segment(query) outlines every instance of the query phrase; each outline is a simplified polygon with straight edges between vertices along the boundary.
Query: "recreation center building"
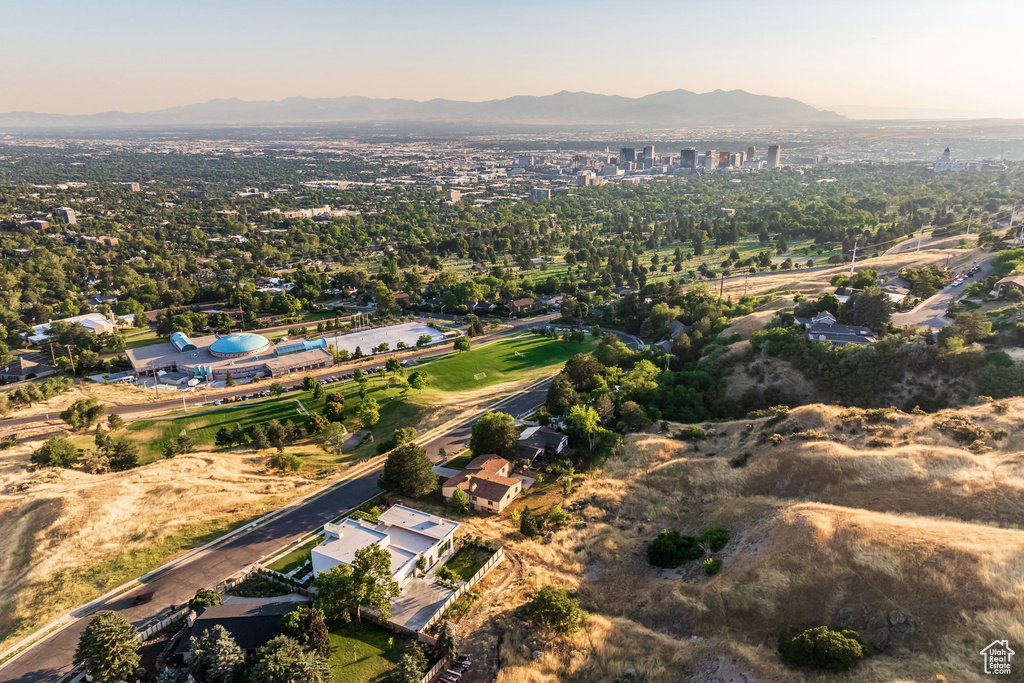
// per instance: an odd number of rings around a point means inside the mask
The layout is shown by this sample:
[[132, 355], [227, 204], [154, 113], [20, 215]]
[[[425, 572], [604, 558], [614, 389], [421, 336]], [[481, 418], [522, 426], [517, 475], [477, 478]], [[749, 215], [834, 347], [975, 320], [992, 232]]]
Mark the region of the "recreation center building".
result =
[[225, 380], [229, 372], [234, 380], [285, 376], [333, 366], [333, 357], [328, 350], [326, 338], [291, 340], [276, 345], [262, 335], [247, 332], [199, 337], [193, 340], [180, 331], [171, 335], [170, 342], [126, 350], [126, 354], [137, 376], [154, 375], [161, 372], [174, 373], [201, 381]]

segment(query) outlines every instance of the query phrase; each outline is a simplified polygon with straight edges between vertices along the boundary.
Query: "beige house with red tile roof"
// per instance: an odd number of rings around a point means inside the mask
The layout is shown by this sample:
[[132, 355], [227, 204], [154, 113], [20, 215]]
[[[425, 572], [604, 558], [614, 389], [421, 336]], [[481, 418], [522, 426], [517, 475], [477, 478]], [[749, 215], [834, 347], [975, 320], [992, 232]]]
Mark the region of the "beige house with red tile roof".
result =
[[449, 502], [456, 488], [460, 488], [465, 491], [469, 499], [470, 507], [475, 510], [499, 513], [522, 492], [522, 480], [509, 477], [512, 467], [511, 463], [505, 459], [493, 454], [485, 454], [473, 459], [462, 472], [447, 480], [442, 487], [443, 498]]

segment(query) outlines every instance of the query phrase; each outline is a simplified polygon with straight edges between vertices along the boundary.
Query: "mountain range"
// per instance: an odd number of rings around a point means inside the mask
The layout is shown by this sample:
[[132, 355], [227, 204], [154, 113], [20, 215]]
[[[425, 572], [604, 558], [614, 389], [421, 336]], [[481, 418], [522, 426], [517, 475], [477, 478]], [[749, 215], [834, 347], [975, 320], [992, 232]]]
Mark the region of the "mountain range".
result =
[[660, 92], [637, 98], [565, 91], [545, 96], [519, 96], [479, 102], [436, 99], [421, 101], [406, 99], [380, 99], [357, 96], [318, 98], [293, 97], [278, 101], [246, 101], [238, 99], [223, 99], [141, 113], [109, 112], [87, 115], [44, 114], [32, 112], [15, 112], [0, 114], [0, 128], [31, 127], [145, 127], [150, 126], [259, 125], [406, 122], [519, 124], [545, 125], [694, 126], [823, 124], [844, 121], [844, 117], [831, 111], [821, 110], [794, 99], [752, 94], [741, 90], [696, 93], [680, 89]]

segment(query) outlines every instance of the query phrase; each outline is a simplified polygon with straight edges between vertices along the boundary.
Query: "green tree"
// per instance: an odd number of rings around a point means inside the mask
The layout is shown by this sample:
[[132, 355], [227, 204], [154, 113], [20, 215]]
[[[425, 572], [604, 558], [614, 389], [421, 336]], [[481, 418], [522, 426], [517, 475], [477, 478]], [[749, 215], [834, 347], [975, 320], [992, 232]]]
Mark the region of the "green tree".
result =
[[437, 477], [432, 471], [432, 464], [424, 449], [413, 443], [407, 443], [393, 450], [388, 456], [379, 480], [379, 486], [385, 490], [396, 491], [402, 495], [417, 498], [422, 498], [437, 488]]
[[251, 427], [249, 431], [249, 437], [251, 440], [252, 446], [257, 450], [264, 450], [271, 447], [271, 443], [262, 425], [256, 424]]
[[957, 314], [952, 325], [954, 334], [958, 337], [962, 338], [966, 343], [972, 343], [980, 341], [990, 336], [992, 331], [992, 324], [985, 313], [981, 311], [971, 311]]
[[363, 398], [360, 403], [357, 415], [364, 427], [371, 428], [380, 420], [379, 407], [376, 400], [372, 398]]
[[315, 607], [302, 605], [282, 617], [281, 624], [282, 634], [291, 637], [302, 645], [312, 650], [322, 657], [328, 657], [330, 653], [330, 646], [328, 630], [324, 621], [324, 613]]
[[559, 415], [563, 414], [579, 402], [579, 395], [574, 387], [571, 379], [563, 373], [559, 373], [552, 381], [549, 387], [546, 398], [546, 405], [548, 409], [552, 414]]
[[564, 509], [556, 503], [549, 512], [548, 517], [548, 521], [553, 524], [558, 525], [565, 523], [568, 519], [568, 515]]
[[354, 609], [358, 603], [358, 594], [351, 566], [341, 564], [319, 574], [312, 582], [317, 591], [313, 606], [322, 612], [329, 621], [348, 621], [350, 610]]
[[315, 436], [315, 440], [325, 452], [332, 452], [339, 455], [341, 454], [343, 445], [347, 435], [344, 427], [341, 423], [335, 422], [330, 422]]
[[312, 391], [318, 384], [318, 380], [313, 376], [307, 375], [303, 377], [302, 386], [304, 391]]
[[[305, 424], [307, 433], [311, 436], [319, 434], [327, 426], [328, 422], [327, 418], [316, 413], [311, 413], [306, 417]], [[329, 407], [332, 404], [328, 404]]]
[[588, 450], [593, 451], [600, 432], [600, 419], [597, 412], [591, 406], [573, 405], [566, 419], [567, 432], [571, 439], [580, 444], [586, 444]]
[[219, 605], [223, 603], [219, 593], [210, 589], [200, 588], [196, 592], [193, 598], [189, 600], [188, 604], [189, 610], [197, 611], [205, 607]]
[[188, 671], [197, 683], [232, 683], [241, 671], [245, 661], [244, 653], [224, 627], [218, 624], [202, 632], [199, 637], [193, 636], [190, 642], [190, 657], [188, 663]]
[[542, 533], [542, 523], [540, 518], [528, 507], [524, 507], [520, 513], [519, 522], [520, 533], [530, 538], [538, 536]]
[[425, 656], [415, 642], [410, 642], [399, 659], [398, 665], [391, 675], [391, 683], [420, 683], [426, 673], [428, 663]]
[[461, 514], [468, 512], [469, 502], [469, 498], [465, 491], [461, 488], [456, 487], [451, 497], [449, 505], [454, 513]]
[[359, 607], [364, 606], [375, 608], [384, 620], [389, 618], [393, 599], [399, 595], [400, 589], [391, 572], [391, 556], [387, 549], [374, 544], [356, 551], [353, 566], [353, 579], [358, 597], [357, 618], [359, 614]]
[[120, 429], [124, 427], [124, 420], [120, 415], [116, 414], [111, 414], [108, 418], [108, 427], [112, 432]]
[[83, 430], [92, 427], [107, 411], [107, 407], [99, 403], [98, 399], [91, 397], [76, 400], [72, 405], [60, 413], [60, 418], [75, 430]]
[[[343, 422], [345, 415], [345, 406], [343, 400], [341, 401], [329, 401], [325, 403], [324, 416], [328, 422]], [[340, 396], [340, 392], [335, 394], [329, 394], [328, 399], [332, 396]]]
[[125, 471], [137, 467], [139, 463], [138, 456], [139, 451], [138, 446], [134, 441], [124, 436], [107, 440], [106, 453], [109, 459], [110, 468], [115, 471]]
[[259, 649], [253, 657], [249, 672], [249, 683], [328, 683], [332, 678], [333, 673], [327, 660], [314, 652], [305, 649], [295, 640], [284, 635], [280, 635], [271, 640], [267, 645]]
[[269, 391], [272, 396], [281, 396], [284, 392], [283, 386], [281, 382], [274, 382], [269, 386]]
[[436, 646], [442, 657], [452, 661], [455, 659], [459, 651], [459, 640], [455, 625], [451, 620], [446, 619], [442, 624], [438, 632], [437, 642]]
[[539, 626], [555, 633], [564, 634], [572, 633], [578, 630], [583, 620], [583, 613], [579, 606], [578, 599], [571, 596], [567, 590], [549, 585], [541, 588], [530, 601], [520, 608], [522, 616], [527, 620]]
[[313, 389], [312, 395], [313, 401], [321, 401], [325, 399], [325, 395], [326, 393], [324, 387], [318, 381]]
[[471, 342], [469, 337], [460, 337], [455, 340], [454, 345], [454, 350], [460, 352], [467, 352], [471, 350]]
[[788, 664], [798, 667], [810, 667], [833, 672], [840, 672], [852, 669], [863, 659], [871, 654], [872, 648], [858, 632], [820, 626], [804, 630], [794, 628], [780, 634], [778, 641], [778, 650], [781, 657]]
[[411, 388], [421, 391], [427, 386], [428, 382], [427, 374], [421, 370], [415, 370], [410, 375], [408, 379], [408, 383]]
[[390, 315], [396, 309], [396, 301], [392, 290], [382, 281], [378, 280], [374, 287], [374, 299], [379, 313], [384, 316]]
[[488, 412], [475, 423], [472, 428], [469, 448], [474, 456], [493, 453], [505, 458], [510, 461], [515, 461], [519, 453], [519, 436], [514, 426], [514, 421], [511, 415], [499, 412]]
[[30, 458], [31, 462], [40, 467], [48, 467], [71, 468], [78, 460], [80, 456], [80, 451], [71, 441], [62, 436], [54, 436], [44, 442], [40, 448], [33, 452]]
[[138, 637], [134, 628], [120, 612], [104, 611], [94, 616], [81, 634], [73, 660], [75, 665], [83, 665], [88, 675], [97, 683], [112, 683], [128, 679], [138, 666], [140, 661]]
[[404, 374], [404, 368], [401, 364], [400, 360], [396, 357], [389, 357], [385, 364], [385, 371], [398, 375]]
[[232, 387], [236, 386], [236, 383], [231, 372], [227, 371], [225, 378], [225, 387]]

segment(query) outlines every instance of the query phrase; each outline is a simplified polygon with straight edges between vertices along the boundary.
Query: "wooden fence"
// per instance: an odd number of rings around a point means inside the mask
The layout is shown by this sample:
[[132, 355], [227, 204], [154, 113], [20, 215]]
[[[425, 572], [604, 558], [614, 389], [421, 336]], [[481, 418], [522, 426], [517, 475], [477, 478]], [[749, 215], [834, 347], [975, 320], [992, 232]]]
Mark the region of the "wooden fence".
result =
[[426, 630], [440, 619], [448, 608], [458, 599], [473, 586], [485, 577], [487, 573], [503, 560], [505, 556], [503, 547], [499, 547], [498, 549], [484, 565], [465, 583], [458, 588], [443, 604], [424, 626], [422, 630]]
[[448, 657], [444, 657], [436, 663], [424, 676], [421, 680], [421, 683], [432, 683], [446, 670], [450, 663]]

